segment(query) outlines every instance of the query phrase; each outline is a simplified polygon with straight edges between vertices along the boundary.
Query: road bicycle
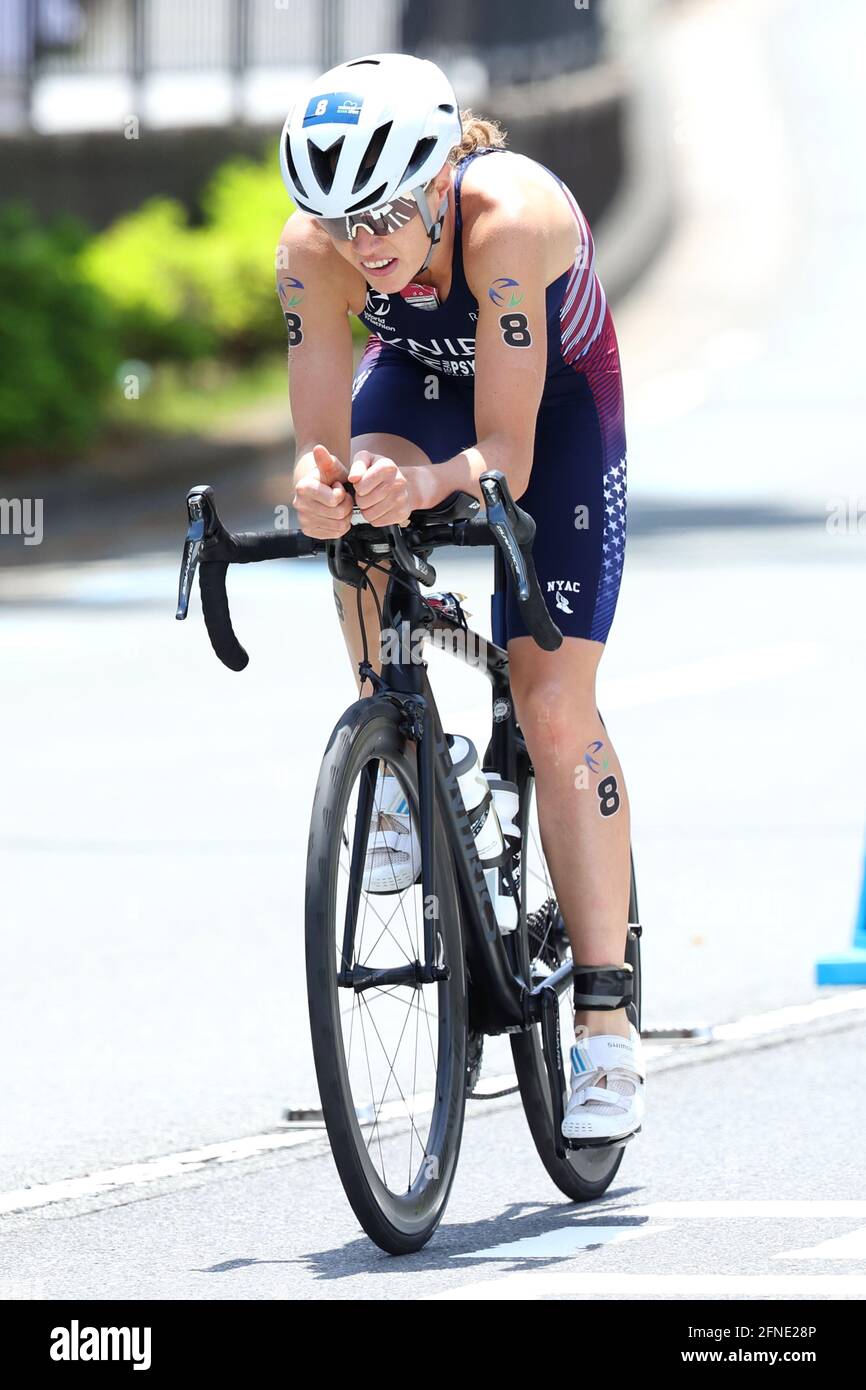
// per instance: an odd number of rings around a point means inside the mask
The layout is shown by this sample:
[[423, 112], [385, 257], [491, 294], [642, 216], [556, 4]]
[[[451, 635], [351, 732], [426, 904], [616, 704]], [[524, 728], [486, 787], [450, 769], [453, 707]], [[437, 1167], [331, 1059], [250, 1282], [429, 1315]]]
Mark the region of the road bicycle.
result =
[[[574, 964], [538, 830], [532, 764], [515, 715], [503, 636], [505, 585], [513, 584], [528, 632], [544, 650], [555, 650], [563, 640], [542, 599], [532, 558], [535, 523], [512, 499], [504, 475], [492, 470], [481, 477], [482, 502], [458, 492], [436, 509], [412, 514], [408, 527], [371, 527], [356, 507], [350, 532], [336, 541], [319, 541], [297, 532], [231, 534], [222, 526], [210, 486], [194, 487], [187, 497], [189, 523], [181, 566], [177, 617], [186, 617], [194, 574], [198, 568], [204, 620], [215, 654], [234, 672], [249, 661], [233, 630], [225, 586], [229, 564], [325, 555], [332, 576], [358, 591], [358, 605], [372, 567], [389, 574], [379, 614], [381, 633], [412, 634], [412, 642], [398, 641], [377, 671], [366, 648], [358, 672], [370, 693], [354, 702], [338, 720], [325, 751], [313, 804], [308, 845], [305, 918], [307, 989], [313, 1052], [324, 1120], [340, 1179], [361, 1226], [381, 1249], [398, 1255], [418, 1250], [431, 1238], [444, 1213], [456, 1171], [467, 1099], [477, 1082], [484, 1037], [508, 1034], [519, 1093], [538, 1155], [554, 1183], [573, 1202], [601, 1197], [617, 1173], [628, 1139], [572, 1142], [560, 1133], [568, 1093], [560, 1035], [571, 1036], [574, 1008], [624, 1008], [639, 1032], [641, 1012], [640, 936], [633, 859], [624, 968]], [[435, 642], [484, 672], [491, 686], [491, 730], [482, 768], [517, 786], [519, 840], [511, 846], [508, 881], [518, 901], [517, 927], [502, 933], [423, 656], [424, 641]], [[492, 546], [495, 569], [491, 642], [469, 630], [458, 595], [429, 592], [437, 579], [428, 557], [436, 548]], [[389, 892], [375, 891], [369, 867], [377, 855], [399, 855], [404, 859]], [[399, 804], [383, 812], [380, 788], [398, 787]], [[405, 874], [406, 843], [418, 857]]]

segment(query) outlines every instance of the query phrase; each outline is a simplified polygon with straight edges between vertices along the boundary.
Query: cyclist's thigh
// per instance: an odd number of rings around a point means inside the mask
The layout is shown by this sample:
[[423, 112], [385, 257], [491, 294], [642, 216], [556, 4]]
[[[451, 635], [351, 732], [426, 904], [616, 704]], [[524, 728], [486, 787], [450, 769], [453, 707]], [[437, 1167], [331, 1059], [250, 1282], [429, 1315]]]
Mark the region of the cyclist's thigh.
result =
[[[576, 373], [572, 387], [543, 402], [538, 417], [533, 465], [529, 485], [519, 502], [536, 520], [534, 559], [542, 593], [552, 617], [565, 637], [600, 645], [606, 641], [613, 619], [622, 574], [626, 525], [626, 443], [621, 409], [611, 409], [609, 401], [598, 403], [584, 377]], [[528, 635], [511, 588], [504, 607], [507, 639]], [[594, 668], [600, 648], [587, 653], [588, 664]]]
[[431, 463], [430, 458], [424, 451], [402, 436], [381, 431], [370, 432], [352, 436], [351, 445], [351, 458], [361, 449], [389, 458], [400, 467], [407, 467]]
[[400, 465], [443, 462], [475, 442], [473, 395], [471, 389], [442, 377], [404, 351], [371, 339], [360, 361], [353, 386], [352, 415], [352, 455], [358, 448], [384, 453]]

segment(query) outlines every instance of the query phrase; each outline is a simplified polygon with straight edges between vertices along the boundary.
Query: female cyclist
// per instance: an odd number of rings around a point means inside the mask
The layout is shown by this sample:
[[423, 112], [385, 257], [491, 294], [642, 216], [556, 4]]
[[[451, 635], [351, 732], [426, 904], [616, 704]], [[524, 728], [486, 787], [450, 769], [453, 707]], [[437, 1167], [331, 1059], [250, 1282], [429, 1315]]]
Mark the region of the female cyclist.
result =
[[[349, 530], [352, 507], [347, 478], [365, 519], [375, 525], [406, 524], [413, 510], [433, 507], [458, 490], [480, 497], [479, 476], [498, 468], [537, 525], [534, 556], [541, 589], [565, 640], [557, 652], [543, 652], [527, 634], [512, 598], [505, 607], [515, 711], [534, 766], [543, 845], [575, 959], [587, 965], [624, 964], [629, 884], [629, 810], [622, 770], [596, 708], [595, 677], [616, 606], [625, 540], [626, 448], [620, 363], [613, 321], [595, 270], [591, 232], [573, 196], [557, 176], [525, 156], [505, 150], [500, 127], [460, 112], [450, 82], [434, 63], [406, 55], [384, 53], [339, 65], [312, 83], [292, 108], [280, 138], [284, 183], [301, 214], [289, 217], [278, 248], [277, 281], [289, 337], [290, 392], [297, 442], [294, 503], [304, 533], [333, 540]], [[576, 1013], [570, 1097], [562, 1132], [572, 1138], [616, 1138], [635, 1132], [643, 1117], [645, 1073], [640, 1037], [623, 1010]], [[362, 651], [355, 603], [336, 585], [337, 608], [356, 671]], [[358, 316], [372, 332], [355, 375], [348, 313]], [[375, 632], [377, 617], [372, 594], [365, 594], [364, 622]]]

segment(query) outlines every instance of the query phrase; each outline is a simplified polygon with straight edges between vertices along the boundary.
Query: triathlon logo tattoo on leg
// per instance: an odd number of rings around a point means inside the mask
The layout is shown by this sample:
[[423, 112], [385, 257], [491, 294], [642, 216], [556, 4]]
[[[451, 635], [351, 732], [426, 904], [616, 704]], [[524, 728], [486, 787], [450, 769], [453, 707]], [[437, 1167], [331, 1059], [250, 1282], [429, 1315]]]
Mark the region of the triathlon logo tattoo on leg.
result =
[[[601, 815], [607, 817], [614, 815], [619, 810], [621, 802], [616, 777], [612, 774], [607, 774], [599, 783], [596, 789], [599, 800], [599, 810]], [[594, 740], [587, 748], [584, 754], [584, 762], [591, 772], [606, 772], [609, 766], [609, 759], [604, 753], [604, 741]]]
[[[529, 328], [527, 316], [523, 313], [510, 312], [500, 315], [499, 324], [503, 339], [508, 347], [523, 348], [531, 346], [532, 338]], [[514, 309], [523, 301], [524, 295], [517, 280], [510, 277], [500, 277], [494, 281], [488, 290], [489, 299], [499, 307]]]
[[278, 291], [287, 327], [289, 347], [298, 346], [303, 340], [302, 316], [292, 310], [302, 301], [305, 287], [302, 281], [284, 274], [278, 278]]
[[600, 753], [604, 746], [602, 741], [598, 740], [592, 742], [587, 748], [584, 754], [584, 761], [591, 771], [595, 772], [606, 770], [609, 764], [607, 757], [600, 759], [595, 755]]

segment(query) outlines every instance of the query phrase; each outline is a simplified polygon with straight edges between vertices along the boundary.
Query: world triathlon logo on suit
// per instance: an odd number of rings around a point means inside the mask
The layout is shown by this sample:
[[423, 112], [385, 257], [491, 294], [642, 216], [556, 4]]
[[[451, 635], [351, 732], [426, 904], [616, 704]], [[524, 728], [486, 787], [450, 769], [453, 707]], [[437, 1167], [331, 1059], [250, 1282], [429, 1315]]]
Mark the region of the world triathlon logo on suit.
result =
[[366, 297], [365, 312], [371, 316], [386, 317], [390, 311], [390, 298], [386, 293], [378, 292], [368, 288]]

